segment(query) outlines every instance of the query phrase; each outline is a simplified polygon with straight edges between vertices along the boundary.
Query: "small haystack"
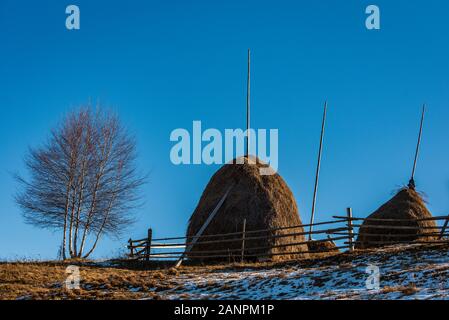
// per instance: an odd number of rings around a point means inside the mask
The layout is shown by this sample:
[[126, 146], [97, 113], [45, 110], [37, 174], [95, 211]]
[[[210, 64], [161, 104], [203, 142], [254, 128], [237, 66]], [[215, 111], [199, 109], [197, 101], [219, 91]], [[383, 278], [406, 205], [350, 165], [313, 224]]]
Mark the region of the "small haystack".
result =
[[[302, 227], [269, 232], [251, 233], [253, 231], [301, 225], [296, 202], [292, 192], [279, 174], [261, 175], [259, 169], [267, 166], [259, 160], [252, 157], [250, 164], [246, 157], [243, 164], [236, 164], [235, 160], [219, 169], [213, 176], [206, 187], [197, 206], [190, 219], [187, 231], [188, 242], [191, 242], [193, 236], [198, 232], [227, 190], [232, 187], [226, 199], [213, 219], [204, 231], [203, 236], [211, 235], [241, 232], [244, 219], [246, 219], [247, 238], [252, 238], [262, 236], [304, 232]], [[290, 243], [306, 242], [303, 235], [267, 239], [246, 239], [244, 252], [245, 260], [270, 260], [275, 261], [302, 258], [308, 257], [307, 253], [300, 254], [296, 252], [306, 252], [308, 249], [306, 244], [282, 247], [278, 245]], [[241, 235], [231, 236], [209, 237], [202, 238], [198, 241], [213, 241], [212, 243], [202, 244], [195, 244], [187, 255], [192, 260], [225, 260], [240, 261], [241, 255], [242, 241], [225, 242], [224, 239], [241, 239]], [[224, 257], [207, 258], [206, 255], [224, 255]], [[219, 249], [220, 253], [207, 253]]]
[[[400, 190], [397, 194], [368, 217], [363, 223], [359, 230], [359, 236], [356, 242], [355, 247], [360, 249], [378, 247], [398, 243], [406, 243], [418, 240], [423, 241], [431, 241], [435, 239], [438, 231], [434, 220], [421, 220], [433, 217], [426, 207], [424, 201], [419, 193], [415, 189], [415, 174], [422, 136], [424, 119], [426, 107], [427, 106], [423, 105], [417, 142], [411, 176], [408, 186]], [[401, 221], [391, 221], [392, 218]]]
[[[433, 240], [436, 236], [427, 234], [437, 232], [435, 221], [433, 220], [416, 221], [416, 219], [431, 218], [432, 216], [426, 207], [424, 201], [419, 193], [411, 186], [402, 189], [390, 200], [383, 205], [368, 217], [369, 220], [364, 221], [359, 230], [359, 236], [354, 247], [360, 249], [377, 247], [404, 242], [411, 242], [416, 240], [427, 241]], [[413, 227], [419, 229], [413, 229], [377, 228], [373, 226], [379, 226], [386, 227], [390, 226], [407, 227]], [[401, 221], [386, 221], [380, 219], [401, 219]]]
[[340, 251], [336, 245], [332, 240], [326, 240], [309, 240], [307, 244], [308, 246], [309, 253], [313, 258], [330, 256], [340, 252]]

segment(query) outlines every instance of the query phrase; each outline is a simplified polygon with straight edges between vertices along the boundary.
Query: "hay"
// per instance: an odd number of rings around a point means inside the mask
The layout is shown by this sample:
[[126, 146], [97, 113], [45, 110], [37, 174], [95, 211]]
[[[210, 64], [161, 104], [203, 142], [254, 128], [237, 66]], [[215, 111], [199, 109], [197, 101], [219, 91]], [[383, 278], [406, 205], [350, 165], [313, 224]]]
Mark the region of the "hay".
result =
[[320, 257], [324, 257], [328, 256], [333, 255], [340, 252], [336, 245], [333, 241], [329, 240], [323, 241], [310, 240], [307, 244], [311, 257], [315, 258]]
[[[233, 186], [227, 198], [218, 212], [202, 235], [211, 235], [238, 232], [242, 231], [243, 220], [246, 219], [246, 231], [259, 230], [301, 225], [296, 202], [290, 189], [281, 177], [276, 173], [272, 175], [261, 175], [259, 168], [267, 166], [259, 160], [252, 157], [252, 164], [245, 158], [244, 164], [235, 164], [236, 159], [231, 163], [225, 165], [215, 173], [204, 190], [199, 202], [190, 219], [187, 231], [188, 241], [196, 234], [229, 187]], [[305, 242], [304, 235], [298, 235], [278, 238], [246, 240], [244, 254], [249, 257], [244, 260], [270, 260], [274, 261], [303, 258], [307, 258], [307, 254], [288, 254], [294, 252], [304, 252], [308, 250], [306, 244], [274, 248], [270, 249], [265, 248], [290, 243]], [[240, 260], [242, 241], [195, 244], [188, 256], [193, 260], [210, 260], [212, 259], [198, 259], [197, 255], [218, 255], [213, 253], [205, 253], [205, 251], [221, 250], [220, 255], [228, 255], [229, 258], [217, 259], [212, 260]], [[304, 232], [302, 227], [290, 229], [248, 234], [247, 237], [254, 237]], [[224, 237], [202, 238], [198, 241], [203, 241], [231, 239], [241, 239], [241, 235]], [[276, 255], [280, 253], [285, 253], [285, 255]], [[265, 249], [253, 249], [262, 247]]]
[[[376, 221], [370, 220], [364, 221], [359, 230], [359, 236], [356, 242], [355, 247], [359, 249], [379, 247], [393, 244], [401, 242], [411, 242], [416, 240], [427, 241], [432, 241], [435, 237], [429, 235], [425, 236], [425, 234], [437, 232], [437, 229], [424, 229], [436, 227], [435, 220], [416, 221], [415, 219], [428, 218], [432, 217], [431, 213], [427, 209], [421, 195], [412, 188], [407, 187], [400, 190], [394, 197], [379, 208], [367, 218], [372, 219], [404, 219], [407, 221]], [[420, 228], [416, 230], [406, 229], [387, 229], [373, 228], [373, 226], [398, 226], [417, 227]], [[402, 235], [399, 237], [393, 237], [390, 235]]]

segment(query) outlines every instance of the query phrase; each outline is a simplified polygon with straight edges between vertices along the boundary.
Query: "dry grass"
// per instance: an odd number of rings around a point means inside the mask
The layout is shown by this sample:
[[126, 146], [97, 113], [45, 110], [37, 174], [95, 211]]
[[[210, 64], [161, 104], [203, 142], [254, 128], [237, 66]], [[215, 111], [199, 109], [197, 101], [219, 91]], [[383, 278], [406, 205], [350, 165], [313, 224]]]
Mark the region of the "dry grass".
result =
[[[167, 266], [160, 266], [156, 265], [148, 266], [152, 270], [145, 270], [142, 265], [123, 264], [116, 267], [104, 267], [85, 261], [70, 261], [66, 262], [24, 262], [0, 263], [0, 300], [31, 299], [41, 300], [80, 299], [84, 300], [97, 299], [160, 299], [159, 291], [182, 289], [175, 277], [182, 276], [200, 277], [206, 273], [228, 270], [238, 271], [250, 268], [257, 269], [282, 267], [289, 268], [289, 264], [268, 262], [260, 263], [242, 263], [207, 265], [184, 265], [177, 269]], [[65, 281], [68, 275], [66, 269], [68, 265], [79, 265], [81, 281], [79, 290], [69, 290], [65, 288]], [[221, 286], [226, 290], [228, 285], [206, 282], [197, 287], [216, 288]], [[290, 263], [298, 265], [298, 260]], [[265, 280], [262, 276], [260, 280]]]
[[[285, 273], [280, 273], [276, 276], [281, 281], [288, 280], [286, 273], [297, 268], [308, 268], [312, 267], [316, 269], [330, 265], [342, 268], [351, 268], [355, 259], [376, 255], [378, 259], [400, 253], [404, 251], [415, 252], [426, 250], [449, 251], [449, 244], [432, 245], [393, 246], [380, 249], [359, 250], [325, 258], [283, 262], [243, 263], [208, 265], [183, 265], [177, 269], [172, 268], [173, 264], [152, 264], [146, 265], [120, 262], [116, 267], [105, 267], [85, 261], [57, 262], [28, 262], [0, 263], [0, 300], [9, 299], [130, 299], [160, 299], [164, 298], [162, 291], [182, 291], [186, 280], [205, 279], [204, 275], [216, 272], [258, 270], [282, 268]], [[64, 285], [67, 275], [65, 271], [69, 264], [79, 265], [81, 277], [80, 290], [67, 290]], [[392, 292], [400, 292], [404, 295], [411, 295], [418, 290], [413, 284], [408, 286], [388, 287], [381, 288], [385, 293]], [[219, 283], [212, 281], [204, 281], [196, 287], [212, 288], [227, 287], [226, 283]], [[330, 279], [317, 277], [312, 279], [317, 288]], [[255, 275], [254, 281], [269, 282], [274, 279], [261, 275]], [[442, 272], [441, 276], [445, 278], [446, 274]]]
[[385, 287], [381, 289], [382, 293], [386, 293], [399, 292], [406, 296], [415, 294], [415, 293], [419, 291], [415, 284], [410, 284], [406, 286], [405, 286]]
[[0, 267], [0, 299], [80, 299], [138, 299], [143, 298], [158, 299], [157, 291], [173, 288], [175, 284], [170, 281], [170, 275], [173, 271], [165, 270], [134, 270], [115, 268], [106, 268], [90, 265], [80, 265], [80, 271], [81, 281], [79, 290], [69, 290], [65, 288], [65, 280], [68, 275], [65, 271], [68, 263], [2, 263]]

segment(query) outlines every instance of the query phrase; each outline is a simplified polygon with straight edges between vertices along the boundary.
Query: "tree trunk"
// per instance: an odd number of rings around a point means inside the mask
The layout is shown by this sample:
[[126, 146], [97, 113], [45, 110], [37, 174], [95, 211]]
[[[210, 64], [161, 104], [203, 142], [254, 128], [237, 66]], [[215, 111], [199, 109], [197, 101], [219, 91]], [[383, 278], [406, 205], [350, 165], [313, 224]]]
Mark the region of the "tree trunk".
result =
[[101, 233], [101, 232], [100, 230], [97, 234], [95, 241], [92, 247], [88, 252], [87, 254], [82, 257], [85, 259], [87, 259], [92, 253], [95, 249], [99, 240]]
[[77, 210], [75, 223], [74, 242], [73, 240], [74, 249], [76, 257], [81, 257], [82, 252], [78, 252], [77, 244], [78, 242], [78, 237], [80, 220], [81, 208], [83, 203], [84, 195], [84, 186], [85, 176], [86, 172], [85, 171], [87, 165], [87, 161], [85, 158], [83, 162], [83, 167], [81, 172], [81, 183], [80, 181], [81, 187], [79, 193], [80, 193], [77, 206]]
[[66, 260], [66, 235], [67, 223], [67, 219], [65, 219], [63, 230], [63, 234], [62, 249], [62, 256], [63, 260]]
[[97, 194], [100, 186], [100, 182], [103, 177], [106, 163], [109, 159], [111, 151], [109, 147], [106, 152], [106, 146], [103, 146], [101, 150], [101, 160], [98, 168], [98, 172], [95, 178], [95, 183], [92, 200], [90, 208], [88, 215], [88, 219], [86, 222], [81, 243], [80, 247], [79, 256], [82, 256], [87, 236], [90, 226], [90, 220], [96, 208], [97, 200]]
[[66, 247], [67, 235], [66, 237], [67, 230], [67, 226], [69, 209], [70, 195], [70, 191], [73, 181], [73, 153], [71, 153], [71, 160], [69, 174], [69, 180], [67, 184], [65, 202], [64, 218], [63, 235], [63, 249], [62, 247], [63, 253], [63, 260], [66, 260], [67, 256], [66, 255]]
[[74, 190], [73, 192], [71, 210], [69, 228], [69, 253], [71, 258], [75, 258], [75, 254], [73, 250], [73, 225], [74, 219], [75, 201], [75, 197], [76, 191]]

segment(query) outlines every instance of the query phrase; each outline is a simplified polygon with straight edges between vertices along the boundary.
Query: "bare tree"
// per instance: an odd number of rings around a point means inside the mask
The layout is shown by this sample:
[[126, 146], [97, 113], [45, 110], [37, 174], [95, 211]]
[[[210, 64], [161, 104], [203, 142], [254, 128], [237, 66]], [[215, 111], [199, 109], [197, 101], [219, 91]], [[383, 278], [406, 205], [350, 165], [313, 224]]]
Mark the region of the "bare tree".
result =
[[[63, 258], [88, 258], [95, 249], [101, 237], [106, 234], [117, 236], [133, 222], [132, 215], [133, 210], [140, 205], [140, 188], [145, 182], [146, 178], [138, 173], [135, 166], [136, 154], [136, 144], [134, 138], [129, 135], [120, 122], [116, 114], [100, 110], [95, 112], [91, 108], [87, 107], [67, 115], [59, 127], [52, 131], [50, 138], [42, 147], [30, 149], [25, 161], [29, 174], [27, 178], [17, 175], [20, 188], [16, 196], [16, 202], [22, 209], [26, 222], [44, 228], [62, 230], [62, 244], [61, 249]], [[90, 249], [85, 248], [90, 242]]]

